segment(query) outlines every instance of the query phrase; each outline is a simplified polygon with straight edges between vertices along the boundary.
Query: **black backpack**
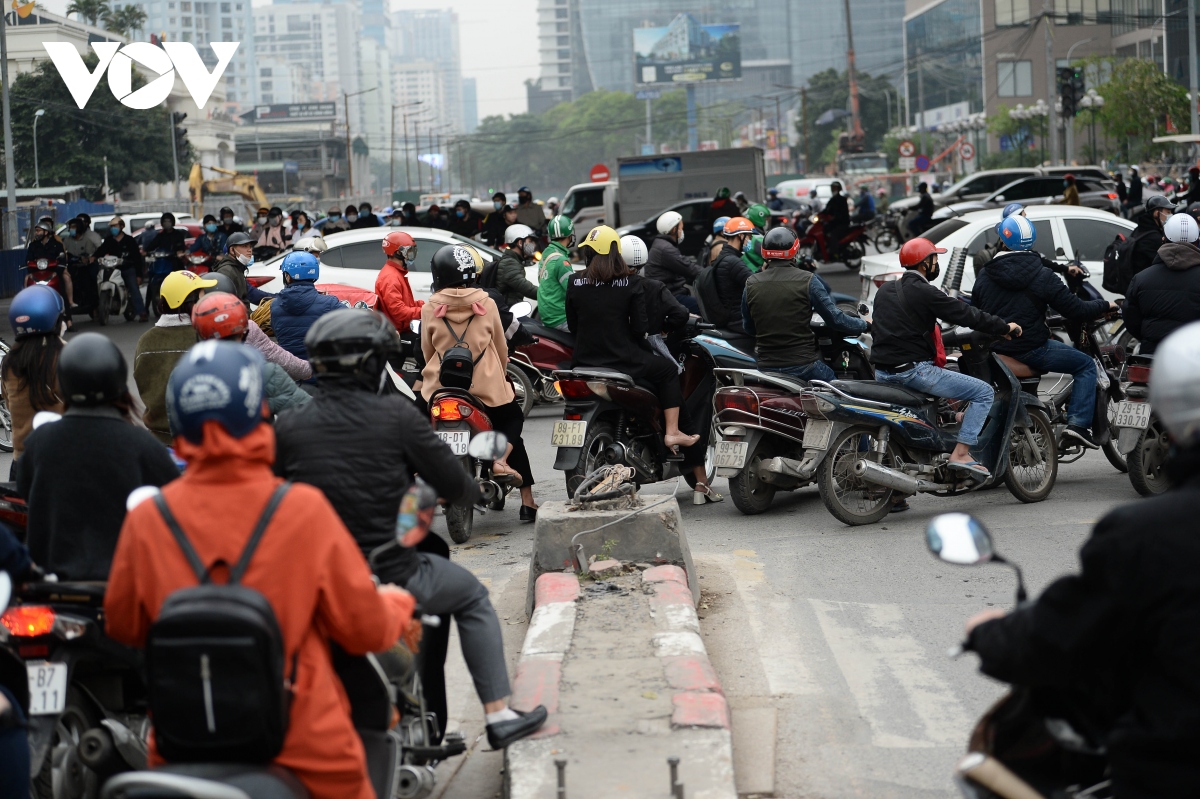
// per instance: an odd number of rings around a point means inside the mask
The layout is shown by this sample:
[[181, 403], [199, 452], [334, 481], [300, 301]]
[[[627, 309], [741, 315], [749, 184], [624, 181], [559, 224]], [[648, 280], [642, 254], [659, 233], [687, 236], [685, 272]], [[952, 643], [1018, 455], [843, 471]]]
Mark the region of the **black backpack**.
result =
[[729, 315], [721, 299], [717, 284], [717, 267], [715, 263], [702, 269], [695, 282], [695, 287], [698, 304], [706, 321], [718, 327], [725, 327], [729, 321]]
[[1127, 237], [1118, 234], [1106, 249], [1104, 254], [1102, 287], [1107, 291], [1122, 295], [1126, 294], [1133, 276], [1132, 265], [1132, 257], [1137, 241], [1143, 236], [1155, 231], [1145, 231]]
[[263, 763], [273, 760], [281, 751], [288, 726], [292, 684], [296, 681], [296, 656], [292, 660], [290, 677], [285, 679], [285, 655], [282, 635], [272, 607], [258, 590], [239, 584], [259, 541], [290, 485], [287, 481], [273, 492], [226, 584], [215, 584], [160, 493], [154, 498], [158, 508], [200, 582], [198, 586], [179, 589], [167, 597], [147, 636], [146, 655], [150, 709], [158, 750], [167, 761]]
[[455, 345], [447, 349], [441, 356], [441, 363], [439, 377], [441, 384], [445, 387], [469, 390], [472, 384], [474, 366], [484, 356], [482, 351], [478, 357], [473, 358], [469, 347], [464, 343], [464, 339], [471, 323], [475, 318], [473, 314], [469, 319], [462, 335], [457, 334], [446, 318], [442, 317], [443, 322], [456, 340]]

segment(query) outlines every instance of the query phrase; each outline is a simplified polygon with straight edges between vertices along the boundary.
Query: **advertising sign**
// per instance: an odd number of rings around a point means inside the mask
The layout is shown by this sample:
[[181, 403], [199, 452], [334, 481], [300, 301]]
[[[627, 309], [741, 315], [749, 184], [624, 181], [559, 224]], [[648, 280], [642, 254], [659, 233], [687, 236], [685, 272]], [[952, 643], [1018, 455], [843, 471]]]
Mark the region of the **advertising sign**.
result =
[[246, 123], [292, 122], [301, 120], [312, 121], [333, 120], [336, 116], [336, 104], [332, 102], [318, 102], [310, 103], [262, 105], [256, 106], [249, 112], [240, 116]]
[[740, 25], [736, 24], [716, 24], [704, 25], [689, 14], [683, 13], [676, 16], [668, 26], [634, 29], [635, 81], [638, 85], [672, 83], [696, 83], [721, 80], [741, 79]]

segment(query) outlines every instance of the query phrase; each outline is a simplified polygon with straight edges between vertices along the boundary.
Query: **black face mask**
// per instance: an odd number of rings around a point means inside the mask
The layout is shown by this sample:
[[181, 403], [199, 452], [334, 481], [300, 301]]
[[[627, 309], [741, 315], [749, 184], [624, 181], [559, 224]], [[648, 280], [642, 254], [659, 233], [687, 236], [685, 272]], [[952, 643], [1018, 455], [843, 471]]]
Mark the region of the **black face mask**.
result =
[[935, 258], [931, 266], [926, 266], [926, 278], [931, 284], [940, 274], [941, 270], [939, 261]]

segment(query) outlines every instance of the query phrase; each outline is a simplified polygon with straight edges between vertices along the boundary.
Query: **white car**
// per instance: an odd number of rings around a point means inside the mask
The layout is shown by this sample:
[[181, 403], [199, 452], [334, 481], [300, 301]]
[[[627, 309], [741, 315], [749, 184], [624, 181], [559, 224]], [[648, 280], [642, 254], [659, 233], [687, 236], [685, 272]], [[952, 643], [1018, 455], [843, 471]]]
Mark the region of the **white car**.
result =
[[[1128, 237], [1136, 224], [1104, 211], [1076, 206], [1028, 206], [1026, 213], [1037, 233], [1034, 249], [1052, 260], [1066, 261], [1077, 257], [1091, 274], [1090, 282], [1108, 301], [1119, 297], [1102, 289], [1104, 251], [1119, 234]], [[938, 256], [942, 274], [934, 283], [941, 286], [956, 248], [965, 248], [967, 253], [959, 291], [969, 296], [975, 280], [972, 255], [996, 239], [995, 227], [1001, 219], [1001, 208], [970, 213], [941, 222], [928, 230], [923, 236], [948, 252]], [[861, 300], [871, 306], [877, 289], [885, 282], [896, 279], [903, 273], [898, 252], [865, 255], [860, 268]]]
[[[335, 283], [373, 291], [377, 276], [386, 259], [382, 249], [382, 240], [391, 232], [399, 230], [409, 233], [417, 244], [417, 256], [408, 273], [409, 282], [416, 299], [427, 299], [432, 293], [431, 259], [437, 250], [449, 244], [467, 244], [479, 252], [486, 265], [501, 257], [500, 252], [481, 243], [441, 229], [417, 227], [392, 227], [383, 226], [333, 233], [324, 237], [328, 248], [320, 257], [321, 266], [318, 283]], [[276, 293], [283, 289], [280, 266], [286, 252], [260, 263], [251, 264], [248, 277], [270, 277], [269, 281], [259, 285], [265, 292]], [[526, 278], [536, 285], [538, 280], [537, 265], [525, 267]]]

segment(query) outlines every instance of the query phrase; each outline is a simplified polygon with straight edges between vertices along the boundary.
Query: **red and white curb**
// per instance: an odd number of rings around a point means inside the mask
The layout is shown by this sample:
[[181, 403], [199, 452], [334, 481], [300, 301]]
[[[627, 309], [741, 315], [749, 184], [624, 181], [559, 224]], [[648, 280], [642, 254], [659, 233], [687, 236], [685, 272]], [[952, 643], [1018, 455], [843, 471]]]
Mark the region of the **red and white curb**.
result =
[[510, 703], [517, 710], [529, 710], [539, 705], [545, 706], [548, 712], [547, 721], [533, 738], [543, 738], [557, 734], [560, 730], [557, 719], [562, 662], [571, 644], [575, 626], [576, 604], [580, 590], [578, 579], [573, 573], [547, 573], [539, 577], [535, 585], [535, 609], [531, 617], [513, 683], [513, 692]]

